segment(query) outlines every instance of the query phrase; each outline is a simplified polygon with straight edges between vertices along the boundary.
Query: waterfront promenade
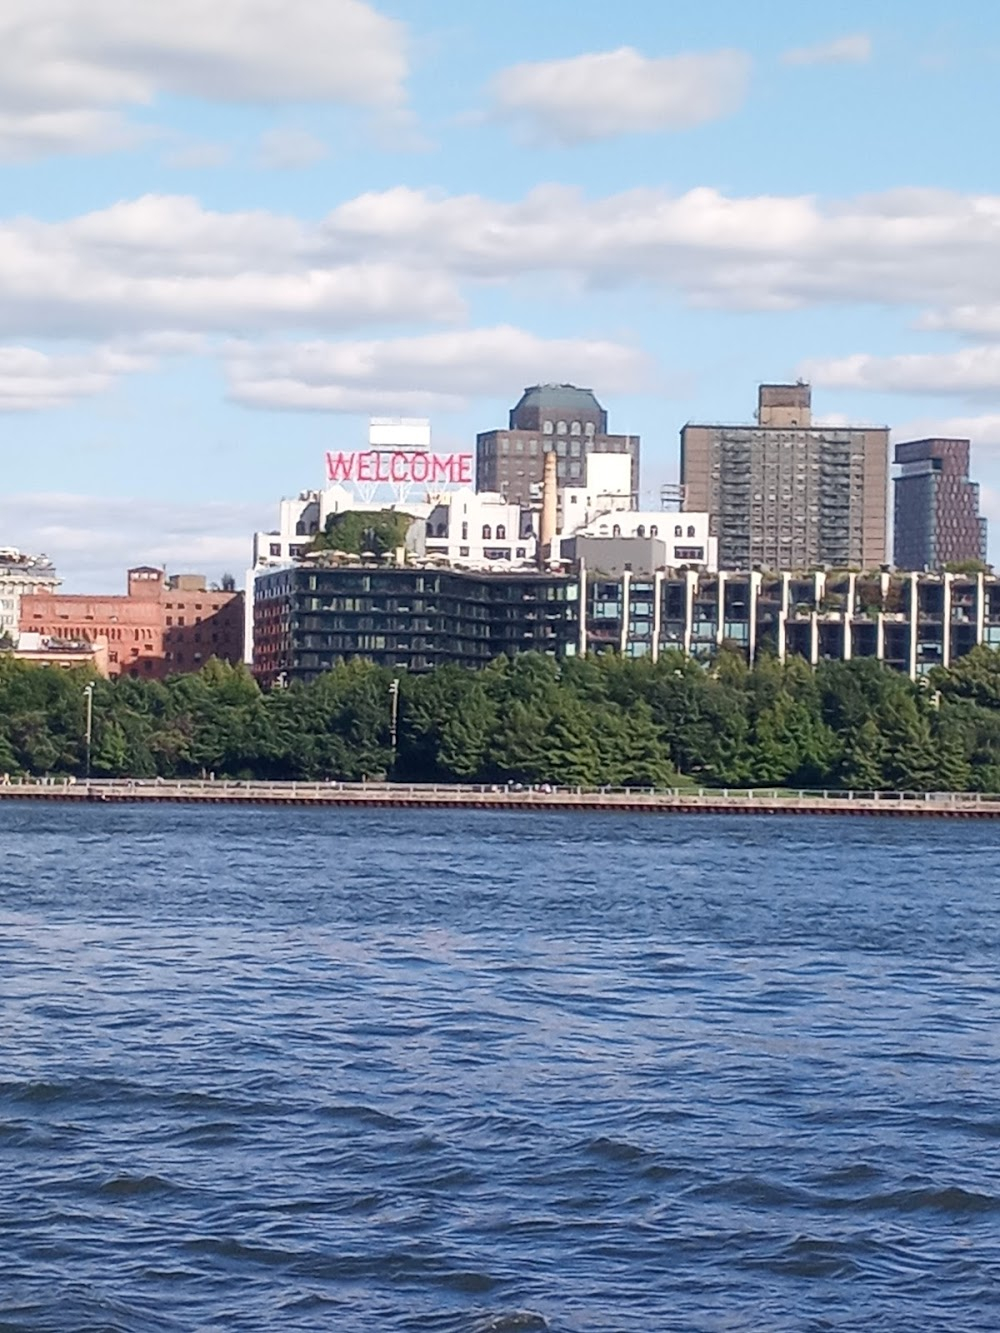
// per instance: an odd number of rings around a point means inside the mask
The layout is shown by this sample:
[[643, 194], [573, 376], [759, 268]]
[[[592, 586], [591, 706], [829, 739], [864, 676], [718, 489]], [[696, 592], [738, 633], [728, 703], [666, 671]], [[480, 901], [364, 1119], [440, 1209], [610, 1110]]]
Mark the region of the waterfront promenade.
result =
[[670, 814], [717, 813], [754, 815], [803, 814], [975, 818], [1000, 818], [1000, 794], [820, 791], [816, 790], [689, 788], [684, 789], [529, 787], [515, 785], [233, 781], [229, 780], [75, 780], [58, 778], [14, 780], [0, 786], [0, 801], [35, 801], [129, 803], [251, 804], [261, 806], [314, 806], [366, 808], [455, 808], [530, 811], [574, 810], [592, 812], [619, 811]]

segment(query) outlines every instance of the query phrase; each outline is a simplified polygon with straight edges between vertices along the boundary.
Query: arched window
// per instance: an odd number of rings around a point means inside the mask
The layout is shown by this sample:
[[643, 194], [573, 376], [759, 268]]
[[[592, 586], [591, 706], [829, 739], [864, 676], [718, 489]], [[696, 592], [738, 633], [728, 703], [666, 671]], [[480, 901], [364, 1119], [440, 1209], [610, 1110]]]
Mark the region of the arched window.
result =
[[557, 421], [556, 432], [559, 435], [565, 435], [567, 432], [567, 424], [564, 420]]
[[483, 525], [482, 532], [482, 538], [484, 541], [491, 540], [492, 536], [492, 531], [491, 526], [487, 524], [488, 525]]
[[505, 525], [499, 524], [496, 529], [496, 539], [501, 541], [506, 539], [506, 532]]
[[621, 537], [621, 529], [619, 524], [615, 524], [612, 529], [612, 537]]
[[636, 535], [640, 538], [645, 538], [645, 526], [640, 524], [636, 530]]
[[543, 422], [542, 428], [543, 434], [550, 435], [553, 433], [553, 424], [551, 420], [547, 420]]
[[650, 537], [654, 538], [658, 536], [658, 529], [657, 525], [651, 525], [650, 530]]
[[681, 525], [675, 525], [674, 532], [675, 538], [679, 538], [683, 537], [683, 529]]
[[461, 526], [461, 540], [464, 542], [468, 540], [468, 522], [463, 522]]
[[595, 428], [594, 423], [588, 422], [585, 426], [585, 434], [589, 439], [595, 436]]
[[695, 526], [689, 525], [687, 529], [687, 534], [688, 538], [694, 538], [696, 534]]
[[573, 436], [581, 436], [581, 424], [578, 420], [571, 423], [570, 430], [570, 434]]

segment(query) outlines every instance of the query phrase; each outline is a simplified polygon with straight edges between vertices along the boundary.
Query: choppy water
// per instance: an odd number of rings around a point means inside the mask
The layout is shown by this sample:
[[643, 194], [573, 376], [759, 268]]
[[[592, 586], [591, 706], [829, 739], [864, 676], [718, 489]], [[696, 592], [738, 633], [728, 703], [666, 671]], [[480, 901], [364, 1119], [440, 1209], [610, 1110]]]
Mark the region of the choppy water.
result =
[[491, 1330], [991, 1329], [1000, 1326], [999, 830], [987, 823], [433, 813], [112, 808], [79, 810], [0, 807], [0, 1328], [56, 1330]]

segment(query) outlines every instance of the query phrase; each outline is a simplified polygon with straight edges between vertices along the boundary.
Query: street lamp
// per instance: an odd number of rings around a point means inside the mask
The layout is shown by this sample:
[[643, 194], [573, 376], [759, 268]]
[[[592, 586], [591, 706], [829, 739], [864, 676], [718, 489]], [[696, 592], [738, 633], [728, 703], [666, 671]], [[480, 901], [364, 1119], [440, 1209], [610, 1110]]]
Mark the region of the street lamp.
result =
[[390, 742], [391, 746], [390, 775], [394, 773], [397, 746], [398, 726], [399, 691], [399, 678], [394, 678], [389, 684], [390, 706]]
[[92, 732], [93, 716], [93, 703], [94, 683], [90, 682], [84, 688], [86, 704], [85, 751], [85, 777], [89, 782], [91, 769]]

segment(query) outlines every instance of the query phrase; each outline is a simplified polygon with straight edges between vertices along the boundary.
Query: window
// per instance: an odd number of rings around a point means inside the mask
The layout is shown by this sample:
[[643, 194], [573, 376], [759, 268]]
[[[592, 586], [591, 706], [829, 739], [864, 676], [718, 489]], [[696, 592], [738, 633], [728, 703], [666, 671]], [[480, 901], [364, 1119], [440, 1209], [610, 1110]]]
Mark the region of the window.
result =
[[645, 526], [641, 524], [637, 526], [636, 533], [637, 537], [641, 538], [645, 538]]
[[280, 557], [282, 553], [280, 544], [276, 543], [270, 543], [269, 552], [272, 557]]
[[581, 424], [578, 420], [571, 423], [570, 434], [574, 436], [579, 436], [581, 433]]
[[559, 435], [565, 435], [567, 432], [567, 424], [564, 420], [557, 421], [556, 432]]
[[585, 434], [587, 438], [593, 438], [595, 434], [595, 427], [593, 423], [588, 422], [585, 426]]
[[657, 525], [651, 525], [650, 530], [650, 537], [654, 538], [658, 536], [658, 529]]
[[683, 529], [681, 525], [676, 525], [674, 529], [674, 534], [675, 538], [679, 538], [683, 537]]
[[619, 524], [615, 524], [612, 529], [612, 537], [621, 537], [621, 529]]
[[468, 522], [463, 522], [461, 526], [461, 539], [463, 542], [468, 540]]
[[505, 525], [497, 525], [496, 532], [496, 538], [501, 541], [506, 539], [506, 532]]
[[687, 532], [687, 537], [690, 539], [696, 537], [696, 528], [692, 525], [688, 525]]
[[492, 530], [490, 525], [483, 525], [482, 532], [482, 539], [485, 541], [490, 540], [492, 536]]
[[572, 506], [578, 503], [578, 495], [572, 492], [569, 497], [569, 501]]
[[542, 429], [544, 435], [551, 435], [553, 432], [553, 425], [552, 421], [548, 420], [543, 422]]

